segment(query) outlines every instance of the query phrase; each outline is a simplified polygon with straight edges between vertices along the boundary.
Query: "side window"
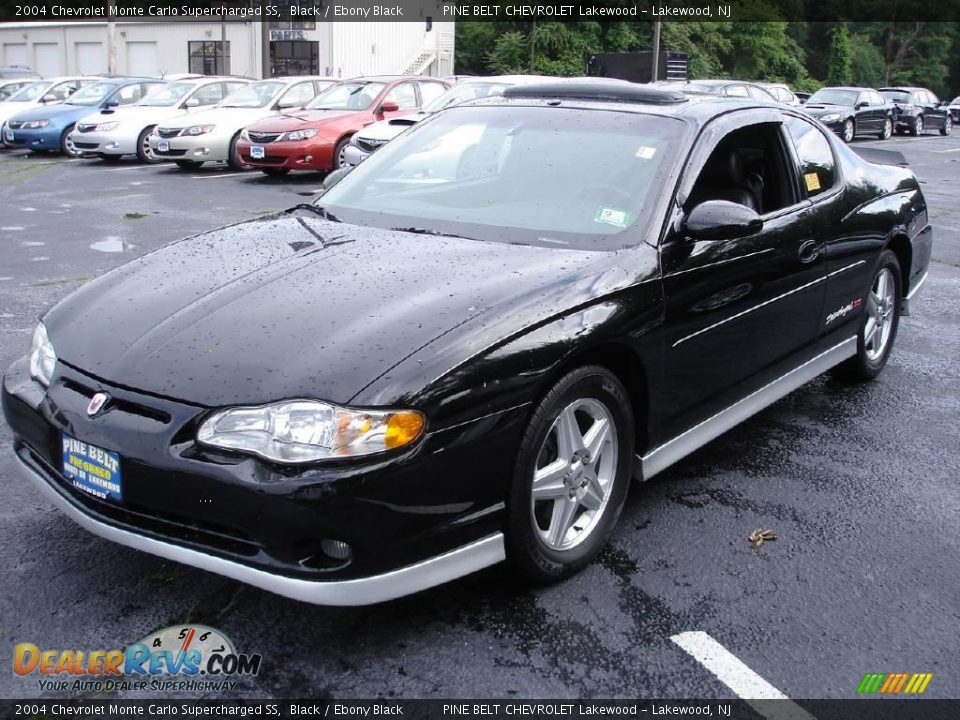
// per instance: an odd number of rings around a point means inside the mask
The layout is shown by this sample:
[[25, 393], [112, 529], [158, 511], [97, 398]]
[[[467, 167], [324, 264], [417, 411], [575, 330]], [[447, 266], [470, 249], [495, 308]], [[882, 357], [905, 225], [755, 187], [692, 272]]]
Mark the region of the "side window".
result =
[[801, 180], [800, 185], [808, 197], [814, 197], [830, 190], [837, 183], [837, 174], [836, 163], [830, 143], [820, 129], [808, 122], [794, 116], [786, 116], [785, 125], [794, 144], [800, 164]]
[[789, 160], [780, 122], [747, 124], [727, 134], [712, 151], [691, 190], [684, 209], [688, 211], [705, 201], [722, 200], [746, 206], [763, 215], [797, 203], [795, 183], [792, 173], [793, 162]]
[[742, 97], [746, 98], [748, 95], [746, 87], [741, 85], [733, 85], [727, 87], [724, 94], [729, 97]]
[[926, 94], [930, 103], [935, 106], [940, 104], [939, 98], [935, 94], [930, 91], [926, 91]]
[[421, 105], [425, 106], [445, 92], [446, 88], [441, 83], [435, 82], [418, 82], [421, 98]]
[[218, 103], [223, 97], [222, 83], [213, 83], [203, 86], [196, 90], [192, 96], [187, 100], [191, 107], [196, 107], [212, 105]]
[[277, 104], [283, 108], [294, 108], [303, 106], [315, 96], [315, 89], [312, 81], [296, 84], [283, 94]]
[[403, 83], [390, 90], [384, 99], [384, 102], [396, 102], [400, 110], [409, 109], [413, 109], [417, 107], [416, 93], [412, 83]]
[[763, 90], [757, 87], [747, 86], [747, 90], [750, 96], [755, 99], [770, 100], [770, 94]]
[[227, 82], [222, 84], [222, 86], [224, 89], [222, 94], [224, 98], [225, 97], [235, 91], [249, 84], [245, 82]]
[[50, 89], [46, 94], [47, 96], [51, 96], [56, 100], [60, 101], [64, 100], [74, 93], [78, 89], [79, 85], [74, 81], [69, 81], [57, 85]]
[[871, 101], [872, 105], [880, 106], [885, 104], [885, 100], [878, 92], [871, 91], [870, 96]]

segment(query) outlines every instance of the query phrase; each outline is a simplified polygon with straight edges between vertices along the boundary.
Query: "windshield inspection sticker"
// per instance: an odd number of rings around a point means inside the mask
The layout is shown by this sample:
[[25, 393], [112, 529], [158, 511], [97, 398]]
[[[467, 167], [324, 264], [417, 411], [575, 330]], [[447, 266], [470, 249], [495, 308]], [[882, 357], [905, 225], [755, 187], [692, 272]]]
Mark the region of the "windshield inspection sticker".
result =
[[594, 222], [602, 223], [612, 225], [621, 228], [626, 228], [628, 217], [628, 212], [609, 208], [599, 208], [596, 212], [594, 218]]
[[636, 158], [647, 159], [652, 159], [656, 152], [656, 148], [649, 146], [640, 146], [637, 150], [635, 154]]
[[821, 188], [818, 175], [816, 172], [804, 174], [804, 176], [806, 187], [809, 192], [819, 191]]

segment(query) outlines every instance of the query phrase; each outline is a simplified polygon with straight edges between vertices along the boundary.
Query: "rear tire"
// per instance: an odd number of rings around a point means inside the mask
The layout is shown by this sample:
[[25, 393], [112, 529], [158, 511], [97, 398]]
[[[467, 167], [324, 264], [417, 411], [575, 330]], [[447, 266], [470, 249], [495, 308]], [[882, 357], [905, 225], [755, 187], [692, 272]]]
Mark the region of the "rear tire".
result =
[[349, 145], [350, 137], [342, 138], [338, 143], [334, 151], [333, 157], [332, 170], [337, 170], [346, 166], [344, 159], [344, 154], [347, 146]]
[[885, 120], [883, 128], [878, 136], [880, 140], [886, 140], [890, 138], [892, 134], [893, 130], [893, 125], [892, 120], [888, 118]]
[[149, 138], [156, 126], [149, 126], [142, 130], [138, 137], [136, 154], [139, 161], [143, 163], [151, 164], [160, 163], [163, 159], [156, 156], [149, 144]]
[[74, 131], [76, 125], [71, 125], [64, 130], [61, 136], [60, 143], [60, 150], [63, 155], [70, 158], [80, 157], [80, 153], [73, 144], [73, 141], [69, 139], [69, 135]]
[[521, 441], [507, 503], [506, 552], [508, 561], [513, 570], [524, 579], [538, 583], [553, 582], [574, 574], [593, 560], [612, 533], [628, 492], [633, 462], [634, 422], [630, 401], [621, 382], [605, 368], [593, 365], [575, 369], [560, 379], [546, 395], [533, 413]]
[[870, 287], [864, 298], [863, 316], [857, 336], [857, 353], [838, 367], [838, 374], [847, 379], [855, 381], [868, 381], [876, 377], [884, 368], [892, 350], [899, 325], [902, 288], [901, 269], [895, 253], [886, 249], [881, 255], [873, 275]]
[[946, 136], [950, 135], [952, 131], [953, 123], [952, 119], [949, 115], [945, 120], [943, 128], [942, 127], [940, 131], [941, 135]]
[[181, 170], [187, 171], [196, 170], [202, 166], [202, 162], [189, 160], [176, 160], [175, 163], [177, 167]]
[[237, 146], [240, 134], [238, 131], [231, 140], [228, 153], [228, 158], [227, 162], [229, 167], [235, 171], [243, 171], [251, 168], [251, 166], [244, 163], [239, 156]]

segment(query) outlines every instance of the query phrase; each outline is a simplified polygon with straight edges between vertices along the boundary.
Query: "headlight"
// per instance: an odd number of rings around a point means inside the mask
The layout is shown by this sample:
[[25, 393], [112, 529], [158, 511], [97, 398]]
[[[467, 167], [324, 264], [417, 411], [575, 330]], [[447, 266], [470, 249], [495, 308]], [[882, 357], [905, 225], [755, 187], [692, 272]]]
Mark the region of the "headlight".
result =
[[121, 124], [118, 122], [111, 122], [98, 125], [96, 129], [100, 132], [109, 132], [115, 130]]
[[820, 118], [822, 122], [827, 123], [838, 121], [841, 117], [840, 114], [834, 113], [830, 114], [826, 114]]
[[22, 124], [21, 129], [40, 129], [45, 127], [48, 125], [49, 121], [45, 119], [40, 120], [27, 121]]
[[285, 134], [283, 139], [289, 141], [300, 141], [312, 138], [317, 135], [317, 129], [304, 129], [301, 130], [289, 132]]
[[31, 376], [46, 387], [51, 383], [57, 358], [53, 347], [48, 337], [45, 327], [41, 321], [37, 326], [33, 334], [29, 362]]
[[369, 410], [351, 409], [313, 400], [294, 400], [256, 407], [238, 407], [217, 412], [202, 424], [197, 435], [198, 441], [206, 445], [249, 453], [280, 463], [301, 463], [329, 459], [357, 457], [400, 448], [412, 443], [422, 435], [425, 425], [425, 415], [415, 410]]
[[182, 131], [181, 135], [196, 136], [208, 133], [214, 129], [216, 125], [199, 125], [195, 126], [191, 126]]

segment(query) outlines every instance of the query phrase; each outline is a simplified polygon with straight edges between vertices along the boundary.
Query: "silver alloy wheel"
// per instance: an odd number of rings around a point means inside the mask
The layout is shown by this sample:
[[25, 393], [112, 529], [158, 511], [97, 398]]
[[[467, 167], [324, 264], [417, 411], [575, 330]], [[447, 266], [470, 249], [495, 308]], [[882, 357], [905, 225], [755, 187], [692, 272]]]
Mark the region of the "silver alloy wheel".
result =
[[924, 130], [924, 121], [922, 116], [918, 116], [915, 120], [914, 126], [915, 134], [919, 135], [923, 134]]
[[896, 301], [895, 292], [896, 286], [892, 271], [885, 266], [877, 276], [868, 296], [866, 309], [867, 317], [863, 330], [863, 343], [866, 356], [872, 363], [881, 358], [887, 347], [893, 327], [893, 315]]
[[848, 119], [844, 125], [843, 134], [843, 138], [845, 142], [849, 143], [854, 139], [855, 133], [854, 121], [852, 119]]
[[80, 151], [76, 147], [72, 138], [72, 131], [66, 135], [64, 142], [64, 147], [65, 153], [68, 157], [75, 158], [80, 156]]
[[602, 402], [594, 398], [581, 398], [568, 405], [558, 416], [544, 440], [537, 457], [532, 487], [531, 519], [542, 541], [553, 550], [569, 550], [584, 541], [595, 529], [607, 506], [612, 492], [617, 469], [618, 443], [616, 426], [611, 412]]
[[346, 154], [348, 146], [348, 143], [344, 143], [343, 147], [340, 150], [337, 157], [337, 166], [335, 169], [346, 167]]
[[952, 118], [948, 115], [945, 120], [944, 127], [944, 135], [950, 135], [952, 131], [952, 127], [953, 123]]
[[151, 147], [149, 137], [150, 139], [150, 133], [144, 133], [141, 145], [144, 157], [146, 158], [148, 162], [154, 162], [158, 159]]
[[884, 124], [884, 126], [882, 134], [882, 138], [886, 140], [890, 138], [892, 134], [892, 121], [889, 119], [887, 119]]

